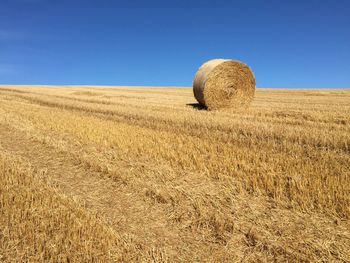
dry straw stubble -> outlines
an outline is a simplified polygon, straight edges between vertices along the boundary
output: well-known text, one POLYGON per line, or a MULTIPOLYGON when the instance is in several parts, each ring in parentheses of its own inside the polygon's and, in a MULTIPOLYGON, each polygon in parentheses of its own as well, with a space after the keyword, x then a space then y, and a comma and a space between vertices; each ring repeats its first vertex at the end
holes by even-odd
POLYGON ((206 106, 209 110, 213 110, 223 108, 240 108, 249 106, 254 97, 256 83, 255 78, 250 68, 245 64, 236 60, 218 59, 214 59, 206 62, 200 67, 195 76, 193 83, 194 96, 201 105, 206 106))
MULTIPOLYGON (((65 223, 73 233, 53 242, 49 231, 37 232, 46 244, 55 244, 56 249, 67 243, 65 237, 84 232, 98 241, 85 249, 86 254, 104 251, 116 256, 121 252, 124 262, 163 262, 230 262, 348 262, 350 257, 349 196, 349 175, 348 171, 350 136, 350 90, 256 89, 256 98, 250 110, 229 114, 225 111, 209 112, 195 112, 187 104, 193 102, 193 92, 187 89, 131 87, 91 87, 83 89, 104 94, 102 98, 77 97, 71 93, 83 87, 6 87, 0 87, 0 153, 21 157, 37 171, 45 171, 44 176, 68 196, 77 196, 76 202, 81 203, 84 214, 97 213, 100 228, 94 220, 80 223, 87 232, 65 223), (119 239, 127 241, 126 247, 120 245, 119 239)), ((29 262, 28 258, 20 256, 21 246, 16 239, 24 233, 18 227, 8 228, 7 217, 0 217, 5 219, 3 229, 11 229, 15 236, 10 239, 13 246, 4 243, 8 259, 10 250, 14 262, 29 262)), ((43 205, 36 192, 25 180, 24 187, 35 196, 34 201, 44 208, 39 217, 44 218, 53 214, 51 205, 43 205)), ((49 216, 40 226, 45 229, 57 229, 61 232, 66 228, 56 228, 49 216)), ((78 249, 68 248, 70 262, 74 262, 81 240, 73 243, 78 249)), ((16 212, 11 204, 0 210, 22 217, 26 212, 16 212)), ((76 222, 79 208, 73 204, 67 213, 76 222)), ((15 186, 16 196, 24 192, 15 186)), ((21 223, 32 222, 36 227, 38 221, 25 220, 21 223)), ((83 240, 91 241, 82 234, 83 240)), ((82 257, 79 262, 89 261, 82 257)), ((98 262, 107 262, 104 258, 98 262)))

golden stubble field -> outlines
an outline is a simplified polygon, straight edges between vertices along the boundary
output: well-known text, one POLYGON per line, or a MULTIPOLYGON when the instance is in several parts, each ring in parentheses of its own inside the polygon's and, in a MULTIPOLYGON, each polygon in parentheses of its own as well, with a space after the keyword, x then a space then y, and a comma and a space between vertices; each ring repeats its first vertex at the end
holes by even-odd
POLYGON ((178 88, 68 86, 0 86, 0 262, 258 262, 311 262, 319 261, 350 262, 350 90, 312 90, 258 89, 251 109, 244 111, 206 111, 196 104, 191 89, 178 88))

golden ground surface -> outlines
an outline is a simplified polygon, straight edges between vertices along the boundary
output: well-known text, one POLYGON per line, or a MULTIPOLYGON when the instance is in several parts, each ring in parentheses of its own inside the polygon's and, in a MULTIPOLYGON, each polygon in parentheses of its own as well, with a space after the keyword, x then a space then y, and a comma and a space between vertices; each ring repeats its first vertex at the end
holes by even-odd
POLYGON ((94 262, 125 261, 168 262, 252 262, 289 261, 293 262, 326 261, 350 262, 350 90, 314 90, 258 89, 252 107, 246 111, 206 111, 197 105, 191 89, 179 88, 68 86, 0 86, 0 215, 0 261, 7 262, 39 261, 52 262, 94 262))

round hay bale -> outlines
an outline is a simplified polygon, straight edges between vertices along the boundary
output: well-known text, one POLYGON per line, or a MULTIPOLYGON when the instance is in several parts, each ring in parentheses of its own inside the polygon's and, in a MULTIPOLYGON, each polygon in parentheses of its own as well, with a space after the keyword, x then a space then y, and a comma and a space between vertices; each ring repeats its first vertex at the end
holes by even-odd
POLYGON ((213 59, 203 64, 196 73, 193 83, 193 89, 194 95, 198 102, 209 109, 230 108, 240 108, 249 106, 254 97, 256 83, 253 73, 247 65, 237 60, 217 59, 213 59))

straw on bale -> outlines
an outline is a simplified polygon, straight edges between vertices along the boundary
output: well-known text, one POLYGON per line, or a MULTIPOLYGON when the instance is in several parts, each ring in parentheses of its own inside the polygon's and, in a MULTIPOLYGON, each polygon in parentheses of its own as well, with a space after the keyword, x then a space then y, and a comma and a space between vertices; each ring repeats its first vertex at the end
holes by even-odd
POLYGON ((230 108, 236 108, 247 107, 253 99, 255 91, 255 86, 256 84, 254 75, 247 65, 237 60, 213 59, 203 64, 196 73, 193 83, 193 87, 194 95, 198 102, 209 109, 230 108))

